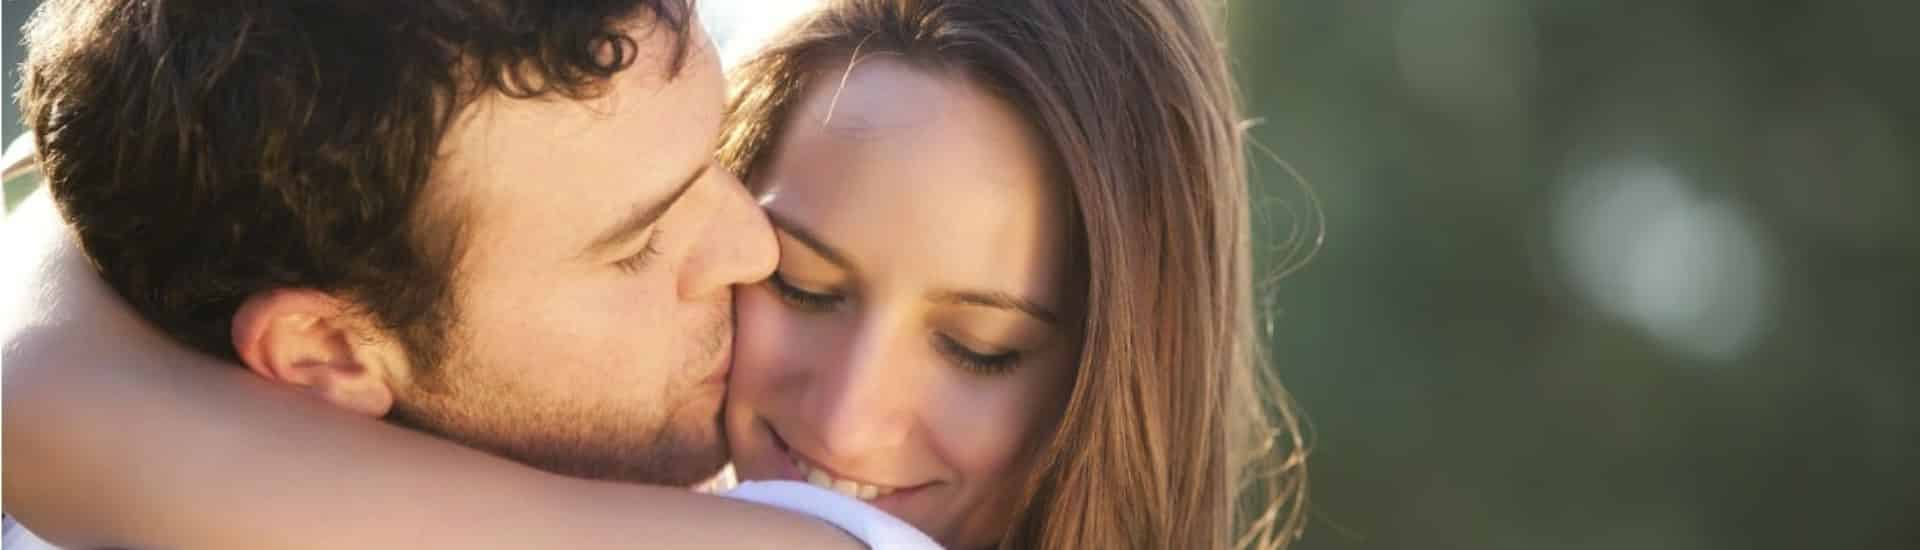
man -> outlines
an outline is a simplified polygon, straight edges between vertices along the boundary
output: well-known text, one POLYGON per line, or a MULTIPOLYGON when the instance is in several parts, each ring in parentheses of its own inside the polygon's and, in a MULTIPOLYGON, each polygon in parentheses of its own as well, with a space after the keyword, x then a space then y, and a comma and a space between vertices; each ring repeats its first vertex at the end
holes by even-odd
MULTIPOLYGON (((684 487, 713 476, 727 459, 717 424, 731 341, 730 285, 758 281, 771 270, 775 253, 768 224, 735 178, 712 163, 724 92, 716 58, 687 6, 674 0, 206 3, 162 0, 67 0, 47 2, 29 25, 22 102, 52 196, 106 283, 165 335, 346 410, 429 433, 555 474, 684 487)), ((57 315, 8 320, 6 511, 59 543, 165 546, 193 522, 117 518, 61 524, 46 510, 86 506, 72 480, 120 473, 120 465, 62 465, 59 458, 33 456, 44 438, 93 436, 48 428, 86 413, 65 403, 86 398, 32 392, 58 376, 145 376, 153 391, 188 397, 196 369, 155 374, 48 365, 40 351, 86 345, 35 336, 72 333, 57 315)), ((422 506, 496 506, 504 502, 406 483, 408 464, 363 474, 396 478, 392 498, 419 499, 422 506)), ((844 543, 829 527, 736 503, 701 503, 763 525, 781 523, 824 543, 844 543)), ((234 503, 234 537, 301 531, 260 528, 273 514, 234 503)), ((9 303, 15 311, 59 311, 60 289, 45 289, 9 303)), ((217 426, 161 425, 190 453, 196 437, 220 437, 217 426)), ((577 518, 594 510, 548 510, 529 502, 524 518, 577 518)), ((262 417, 224 420, 295 426, 264 408, 262 417)), ((313 430, 293 436, 312 444, 345 441, 313 430)), ((355 533, 339 542, 392 542, 377 533, 355 533)), ((292 542, 324 545, 324 526, 292 542)), ((540 541, 538 525, 514 534, 540 541)))

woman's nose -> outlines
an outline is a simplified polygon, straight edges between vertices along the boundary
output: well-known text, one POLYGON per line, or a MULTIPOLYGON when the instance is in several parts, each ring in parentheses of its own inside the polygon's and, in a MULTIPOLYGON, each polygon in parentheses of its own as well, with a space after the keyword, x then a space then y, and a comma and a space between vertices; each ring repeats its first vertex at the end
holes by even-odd
POLYGON ((866 323, 859 334, 851 339, 841 360, 817 365, 810 391, 811 411, 817 421, 821 452, 829 454, 822 460, 851 461, 876 453, 897 449, 906 444, 912 429, 914 404, 921 401, 922 385, 916 373, 918 366, 912 363, 910 343, 896 336, 899 331, 882 327, 883 323, 866 323))

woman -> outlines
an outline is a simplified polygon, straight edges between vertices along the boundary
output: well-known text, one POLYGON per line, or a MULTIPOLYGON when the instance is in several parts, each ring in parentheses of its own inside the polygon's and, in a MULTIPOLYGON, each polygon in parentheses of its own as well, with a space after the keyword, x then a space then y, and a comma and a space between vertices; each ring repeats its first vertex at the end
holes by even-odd
MULTIPOLYGON (((827 3, 738 70, 720 160, 748 181, 779 230, 782 256, 775 277, 738 292, 737 354, 727 407, 726 432, 742 479, 803 479, 873 503, 953 548, 1176 548, 1275 547, 1298 535, 1302 477, 1297 436, 1284 463, 1270 453, 1276 439, 1296 432, 1267 425, 1252 327, 1249 227, 1241 133, 1226 63, 1198 6, 1177 0, 1026 3, 853 0, 827 3)), ((440 445, 382 445, 325 457, 338 462, 429 461, 454 454, 440 445)), ((473 468, 449 468, 440 481, 480 488, 497 482, 473 468)), ((317 476, 310 483, 337 491, 352 478, 317 476)), ((294 512, 307 503, 291 492, 274 505, 294 512)), ((738 518, 713 516, 707 526, 723 530, 738 518)), ((364 525, 339 526, 344 532, 379 527, 377 514, 364 525)), ((635 526, 663 520, 635 512, 635 526)), ((248 449, 214 449, 245 460, 248 449)), ((235 543, 208 536, 206 547, 235 543)), ((550 543, 570 545, 562 531, 550 543)))

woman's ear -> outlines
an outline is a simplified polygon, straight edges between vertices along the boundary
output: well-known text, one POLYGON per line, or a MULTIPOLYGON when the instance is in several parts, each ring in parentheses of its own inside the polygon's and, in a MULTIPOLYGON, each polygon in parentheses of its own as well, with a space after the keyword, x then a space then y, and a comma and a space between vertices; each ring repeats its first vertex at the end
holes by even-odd
POLYGON ((295 386, 337 406, 373 417, 385 416, 393 404, 393 375, 403 372, 397 340, 378 333, 366 316, 346 301, 320 291, 301 289, 273 289, 253 294, 237 309, 232 322, 232 341, 238 356, 250 370, 268 380, 295 386))

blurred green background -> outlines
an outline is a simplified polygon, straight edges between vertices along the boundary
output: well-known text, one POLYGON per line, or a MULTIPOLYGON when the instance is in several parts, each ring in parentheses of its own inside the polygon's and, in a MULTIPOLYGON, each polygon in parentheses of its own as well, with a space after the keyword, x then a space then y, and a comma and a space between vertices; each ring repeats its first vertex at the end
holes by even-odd
MULTIPOLYGON (((1243 0, 1228 7, 1234 53, 1257 139, 1306 178, 1305 188, 1270 159, 1256 162, 1264 269, 1275 274, 1305 255, 1287 239, 1325 228, 1326 242, 1304 268, 1275 282, 1268 299, 1273 362, 1312 422, 1312 521, 1300 548, 1699 549, 1920 548, 1920 220, 1920 39, 1912 32, 1920 2, 1740 2, 1716 0, 1531 2, 1509 0, 1347 1, 1243 0)), ((31 2, 4 0, 9 91, 15 89, 19 25, 31 2)), ((788 11, 765 3, 716 1, 733 18, 788 11)), ((10 108, 5 130, 8 141, 20 131, 10 108)))
MULTIPOLYGON (((1449 0, 1320 2, 1246 1, 1232 5, 1232 36, 1251 111, 1266 121, 1253 133, 1308 178, 1325 211, 1327 244, 1306 268, 1276 285, 1273 348, 1283 377, 1314 423, 1313 523, 1301 548, 1920 548, 1920 264, 1920 37, 1920 2, 1741 2, 1702 0, 1544 2, 1449 0)), ((1277 169, 1258 180, 1266 196, 1301 202, 1277 169)), ((1266 243, 1280 240, 1287 222, 1269 213, 1266 243)))

